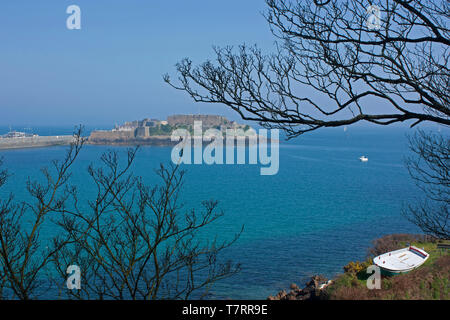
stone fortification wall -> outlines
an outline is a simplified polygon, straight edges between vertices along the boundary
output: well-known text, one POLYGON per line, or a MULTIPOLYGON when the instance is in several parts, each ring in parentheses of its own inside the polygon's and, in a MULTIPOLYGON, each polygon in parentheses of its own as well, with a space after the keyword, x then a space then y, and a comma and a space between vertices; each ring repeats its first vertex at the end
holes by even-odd
POLYGON ((112 142, 125 140, 130 139, 134 139, 135 135, 134 131, 94 131, 90 133, 89 142, 94 143, 99 142, 103 143, 104 142, 112 142))

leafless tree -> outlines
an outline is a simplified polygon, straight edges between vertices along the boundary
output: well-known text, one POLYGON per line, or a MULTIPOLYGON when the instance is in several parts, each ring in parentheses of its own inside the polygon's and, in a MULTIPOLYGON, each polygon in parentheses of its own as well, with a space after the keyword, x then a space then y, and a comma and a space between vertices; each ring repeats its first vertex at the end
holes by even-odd
MULTIPOLYGON (((215 48, 216 59, 196 66, 187 58, 177 64, 178 82, 173 82, 167 74, 164 80, 175 88, 186 92, 197 102, 224 104, 237 112, 243 119, 257 121, 265 127, 283 129, 289 138, 324 127, 337 127, 365 121, 380 125, 388 125, 398 122, 410 121, 412 127, 427 120, 445 126, 450 125, 449 86, 450 3, 446 0, 296 0, 266 0, 268 8, 265 15, 277 43, 276 54, 265 54, 255 46, 242 45, 237 50, 231 47, 215 48), (373 24, 373 18, 380 18, 379 25, 373 24)), ((412 176, 421 187, 427 200, 416 207, 409 206, 408 217, 425 232, 448 238, 448 138, 420 133, 411 140, 411 148, 418 158, 409 160, 408 167, 412 176)))
MULTIPOLYGON (((7 280, 3 265, 1 263, 0 266, 0 300, 4 295, 5 284, 7 280)), ((9 175, 7 170, 3 169, 1 170, 0 171, 0 190, 4 185, 7 181, 9 175)), ((1 201, 0 212, 0 217, 2 217, 7 207, 5 201, 1 201)), ((2 167, 3 163, 3 159, 0 158, 0 168, 2 167)))
POLYGON ((421 228, 424 233, 432 235, 439 238, 450 239, 450 214, 449 210, 450 200, 450 140, 446 137, 440 134, 427 132, 420 130, 409 139, 410 149, 414 154, 407 159, 406 164, 411 176, 422 191, 425 199, 420 203, 416 205, 409 205, 404 211, 405 216, 412 222, 421 228))
MULTIPOLYGON (((129 173, 138 148, 129 150, 127 159, 122 169, 117 153, 113 152, 103 154, 99 167, 91 165, 88 171, 97 192, 91 201, 85 201, 85 196, 79 194, 86 186, 70 184, 71 168, 85 142, 80 127, 63 161, 53 161, 53 170, 42 169, 45 183, 28 180, 27 188, 32 200, 28 201, 16 201, 12 195, 0 200, 0 299, 38 299, 45 293, 45 298, 116 299, 186 299, 197 293, 195 297, 199 298, 206 294, 215 282, 238 272, 241 266, 228 261, 220 262, 219 254, 238 239, 239 233, 229 241, 218 241, 204 238, 204 229, 224 214, 218 210, 216 201, 203 201, 203 211, 184 211, 179 199, 184 173, 178 166, 162 167, 158 170, 162 183, 159 187, 149 188, 142 179, 129 173), (66 287, 67 269, 71 264, 81 267, 82 289, 70 291, 66 287), (52 238, 44 233, 50 229, 57 235, 52 238)), ((10 176, 6 170, 0 170, 0 188, 4 186, 10 176)))
POLYGON ((215 49, 217 58, 195 67, 190 59, 183 59, 177 66, 179 82, 175 83, 166 75, 164 80, 174 87, 188 93, 195 101, 224 104, 236 111, 243 119, 257 121, 265 127, 284 129, 290 138, 319 128, 349 125, 362 121, 383 125, 411 120, 411 127, 425 120, 445 125, 450 125, 449 96, 449 2, 445 0, 323 0, 307 1, 266 0, 268 8, 265 16, 277 41, 276 54, 263 54, 256 46, 250 47, 243 45, 237 50, 230 47, 215 49), (372 5, 377 6, 380 14, 380 28, 367 25, 368 19, 375 12, 368 8, 372 5))
MULTIPOLYGON (((70 169, 86 140, 81 136, 82 129, 81 127, 74 133, 74 138, 63 161, 53 161, 53 170, 42 169, 45 183, 40 183, 29 179, 27 183, 27 190, 32 200, 16 202, 12 194, 6 199, 0 199, 0 278, 2 282, 1 298, 8 299, 21 299, 25 300, 39 297, 39 293, 46 292, 42 287, 49 283, 45 280, 47 269, 53 257, 69 240, 66 235, 61 234, 48 241, 43 241, 42 230, 51 223, 50 218, 64 206, 69 194, 68 181, 71 175, 70 169)), ((0 174, 0 187, 4 186, 9 176, 4 169, 0 174)))
POLYGON ((199 299, 216 281, 232 275, 240 270, 240 266, 231 262, 219 263, 218 254, 234 242, 239 234, 232 241, 220 242, 201 238, 201 230, 222 216, 222 212, 217 210, 217 201, 204 201, 202 212, 185 211, 179 200, 179 196, 183 182, 184 172, 174 165, 167 168, 162 165, 157 172, 162 182, 160 186, 150 188, 142 180, 129 172, 135 158, 137 149, 129 149, 127 159, 121 169, 118 153, 112 152, 105 153, 101 158, 102 165, 97 168, 91 165, 88 170, 97 190, 97 194, 89 203, 89 210, 79 208, 77 193, 72 193, 76 210, 62 209, 63 218, 61 225, 71 237, 72 245, 66 247, 55 255, 55 261, 60 274, 64 276, 67 269, 63 267, 74 263, 80 266, 83 279, 82 290, 70 292, 73 297, 81 299, 91 298, 100 299, 186 299, 196 292, 199 299))

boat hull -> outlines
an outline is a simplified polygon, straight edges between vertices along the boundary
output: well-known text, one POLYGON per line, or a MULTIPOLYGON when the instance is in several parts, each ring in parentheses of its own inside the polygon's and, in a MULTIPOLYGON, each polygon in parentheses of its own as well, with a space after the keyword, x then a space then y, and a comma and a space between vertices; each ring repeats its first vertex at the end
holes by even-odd
POLYGON ((387 269, 380 267, 381 273, 381 275, 389 277, 401 274, 405 274, 417 268, 414 268, 409 270, 395 271, 387 269))
POLYGON ((410 247, 393 251, 378 256, 373 259, 373 263, 379 267, 382 275, 387 276, 391 276, 409 272, 421 266, 429 257, 428 253, 415 247, 412 246, 410 247))

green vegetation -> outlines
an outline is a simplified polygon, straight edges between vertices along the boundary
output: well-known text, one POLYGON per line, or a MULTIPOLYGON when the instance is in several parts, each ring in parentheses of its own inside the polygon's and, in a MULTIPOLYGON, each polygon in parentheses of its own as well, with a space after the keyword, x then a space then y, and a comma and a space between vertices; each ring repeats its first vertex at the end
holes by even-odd
POLYGON ((399 300, 406 299, 437 300, 450 300, 450 252, 443 250, 437 248, 438 240, 429 237, 410 235, 390 235, 374 241, 374 246, 369 252, 369 256, 367 260, 363 262, 350 262, 344 269, 345 273, 337 277, 332 284, 326 289, 325 296, 329 299, 381 299, 386 300, 392 299, 399 300), (422 248, 431 255, 429 258, 421 267, 408 273, 389 277, 382 277, 381 289, 377 290, 369 290, 366 285, 366 280, 369 275, 366 272, 367 267, 372 264, 372 257, 381 253, 401 248, 409 244, 422 248))
POLYGON ((152 136, 162 135, 164 136, 171 135, 172 131, 174 128, 171 126, 167 124, 168 125, 160 125, 153 127, 149 127, 149 135, 152 136))

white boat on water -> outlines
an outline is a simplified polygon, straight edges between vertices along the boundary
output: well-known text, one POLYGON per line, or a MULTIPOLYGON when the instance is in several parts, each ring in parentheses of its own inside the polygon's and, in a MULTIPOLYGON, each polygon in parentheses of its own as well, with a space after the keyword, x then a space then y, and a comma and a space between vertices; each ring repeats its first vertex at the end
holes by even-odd
POLYGON ((422 249, 412 246, 410 246, 405 248, 385 253, 374 258, 373 260, 374 264, 381 268, 382 272, 383 270, 385 274, 391 275, 409 272, 410 271, 419 267, 429 258, 429 254, 422 249))
POLYGON ((361 156, 360 158, 359 156, 359 160, 362 162, 367 162, 368 160, 369 159, 365 156, 361 156))

